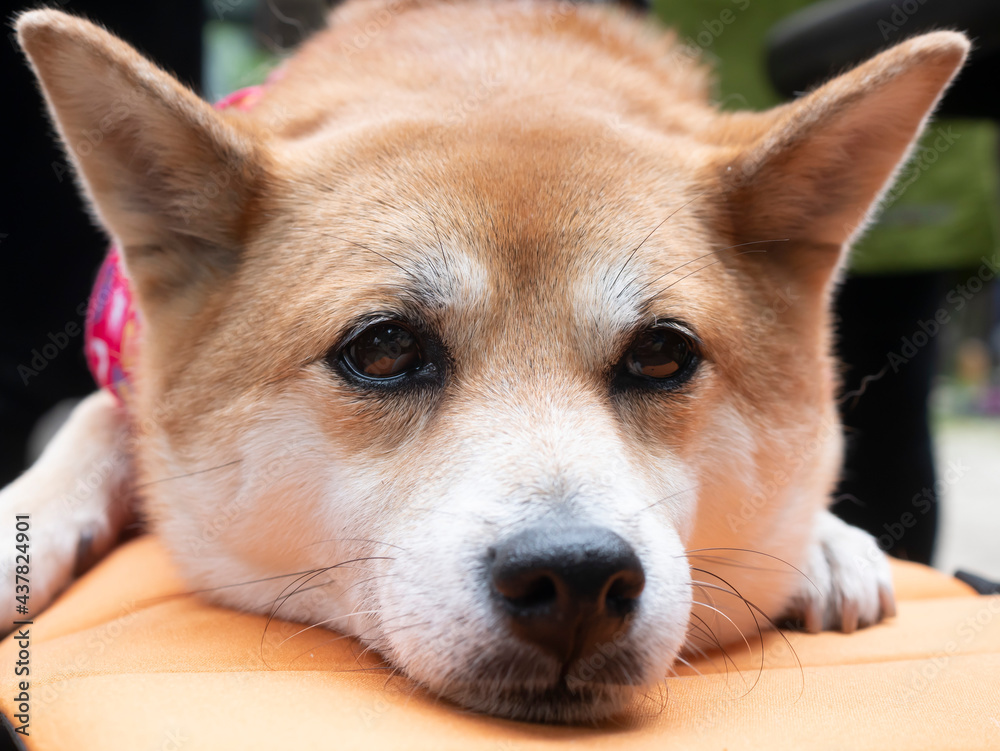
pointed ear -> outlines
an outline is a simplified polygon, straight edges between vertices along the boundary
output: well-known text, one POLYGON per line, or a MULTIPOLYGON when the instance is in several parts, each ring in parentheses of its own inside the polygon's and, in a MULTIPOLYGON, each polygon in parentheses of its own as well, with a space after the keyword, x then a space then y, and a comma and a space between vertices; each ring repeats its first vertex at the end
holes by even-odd
POLYGON ((135 50, 96 25, 54 10, 27 11, 17 19, 17 34, 39 80, 52 117, 97 218, 123 248, 127 270, 142 302, 173 294, 194 282, 216 278, 238 262, 248 204, 264 177, 264 158, 251 131, 236 127, 172 77, 139 55, 135 50))
POLYGON ((724 148, 723 157, 713 168, 725 184, 722 210, 732 221, 733 235, 747 241, 788 239, 767 252, 771 259, 806 271, 812 269, 826 282, 841 256, 841 249, 861 232, 901 164, 905 161, 941 95, 962 64, 971 45, 963 35, 953 32, 935 32, 911 39, 883 53, 798 100, 765 113, 753 113, 724 120, 716 136, 724 148))

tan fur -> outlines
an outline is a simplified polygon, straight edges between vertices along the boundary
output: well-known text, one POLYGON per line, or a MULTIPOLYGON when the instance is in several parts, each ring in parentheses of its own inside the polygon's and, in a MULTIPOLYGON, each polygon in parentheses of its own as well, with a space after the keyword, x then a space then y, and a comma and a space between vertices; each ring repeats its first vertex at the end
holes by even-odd
MULTIPOLYGON (((329 589, 287 604, 282 614, 315 622, 341 617, 336 627, 358 635, 428 687, 476 709, 535 719, 583 720, 616 712, 633 693, 610 685, 547 703, 516 684, 519 666, 537 660, 476 605, 471 562, 498 532, 561 512, 616 528, 645 558, 650 614, 636 623, 628 653, 639 685, 661 681, 684 639, 692 601, 716 605, 699 616, 725 639, 754 626, 755 615, 740 602, 692 585, 684 550, 745 547, 791 564, 771 574, 706 559, 692 581, 718 586, 721 577, 772 618, 792 609, 813 629, 867 625, 892 609, 886 561, 868 537, 834 522, 824 510, 841 461, 827 307, 843 258, 969 47, 962 35, 941 31, 903 43, 798 101, 765 113, 718 114, 708 100, 706 72, 675 48, 671 37, 616 10, 539 2, 382 2, 354 0, 332 14, 330 28, 307 42, 252 110, 217 112, 100 28, 52 10, 24 14, 17 28, 97 216, 122 247, 145 324, 136 402, 130 405, 143 510, 194 585, 213 587, 387 552, 377 541, 405 551, 362 572, 333 572, 329 589), (323 362, 357 318, 375 312, 418 318, 448 346, 448 375, 440 390, 395 399, 357 392, 323 362), (608 374, 639 330, 666 318, 689 324, 702 342, 704 361, 691 381, 674 394, 612 393, 608 374), (389 621, 410 610, 433 613, 424 632, 394 636, 389 621), (76 147, 96 127, 102 139, 86 154, 76 147), (492 674, 503 664, 514 665, 507 685, 492 674)), ((268 610, 285 583, 219 590, 217 599, 237 607, 268 610)), ((524 681, 549 681, 544 664, 524 681)))

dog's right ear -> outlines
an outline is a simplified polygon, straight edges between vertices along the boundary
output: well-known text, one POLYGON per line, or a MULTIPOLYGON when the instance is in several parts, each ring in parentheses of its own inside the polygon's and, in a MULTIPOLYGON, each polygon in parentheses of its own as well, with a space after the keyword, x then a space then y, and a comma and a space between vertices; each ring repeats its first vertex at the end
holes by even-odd
POLYGON ((126 268, 144 311, 190 287, 217 279, 238 263, 248 205, 265 176, 265 158, 252 132, 236 127, 183 85, 108 32, 87 21, 54 10, 37 10, 21 14, 16 23, 18 39, 40 80, 47 104, 96 216, 123 249, 126 268))
POLYGON ((737 113, 721 118, 715 136, 722 146, 720 161, 713 165, 714 179, 724 185, 722 206, 733 228, 734 241, 784 240, 788 243, 768 246, 769 274, 791 273, 795 278, 826 286, 843 259, 843 251, 871 220, 873 208, 914 146, 937 102, 962 65, 971 46, 967 38, 956 32, 939 31, 915 37, 882 53, 797 100, 763 113, 737 113))

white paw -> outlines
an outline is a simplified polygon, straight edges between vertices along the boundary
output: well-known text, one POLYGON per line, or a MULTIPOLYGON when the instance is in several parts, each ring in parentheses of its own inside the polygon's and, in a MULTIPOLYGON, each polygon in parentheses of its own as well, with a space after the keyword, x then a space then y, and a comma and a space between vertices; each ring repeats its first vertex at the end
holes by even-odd
POLYGON ((39 613, 71 581, 76 564, 79 531, 66 521, 71 516, 50 504, 40 503, 34 484, 27 475, 0 491, 0 508, 3 522, 0 526, 0 626, 0 633, 10 629, 12 620, 29 618, 39 613))
POLYGON ((848 633, 877 623, 883 618, 896 615, 891 573, 887 558, 869 534, 845 523, 825 510, 818 516, 814 539, 804 573, 809 577, 790 603, 790 616, 801 619, 807 631, 838 630, 848 633))
POLYGON ((129 457, 116 447, 124 434, 124 418, 110 394, 100 392, 89 397, 80 404, 34 465, 20 477, 0 492, 0 634, 9 631, 13 620, 30 618, 40 613, 72 580, 81 567, 109 549, 125 521, 128 506, 123 484, 129 472, 129 457))

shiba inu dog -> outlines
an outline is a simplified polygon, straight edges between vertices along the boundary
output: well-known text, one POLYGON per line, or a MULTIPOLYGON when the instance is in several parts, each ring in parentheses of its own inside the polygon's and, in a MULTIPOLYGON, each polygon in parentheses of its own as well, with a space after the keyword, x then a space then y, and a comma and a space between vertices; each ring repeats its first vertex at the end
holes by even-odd
POLYGON ((608 717, 667 675, 683 649, 729 641, 788 616, 809 628, 855 630, 894 612, 888 563, 872 539, 826 511, 842 459, 828 306, 849 245, 864 226, 970 47, 959 33, 937 32, 908 40, 790 104, 765 112, 720 113, 710 102, 707 73, 671 36, 620 10, 533 0, 348 0, 247 108, 217 111, 115 37, 87 21, 47 9, 20 15, 16 29, 94 214, 119 248, 142 328, 129 395, 122 406, 105 390, 85 399, 35 466, 0 495, 2 512, 32 514, 33 608, 49 600, 71 580, 81 549, 103 553, 134 508, 163 540, 188 582, 219 603, 332 628, 355 636, 428 690, 475 710, 518 719, 582 723, 608 717))

